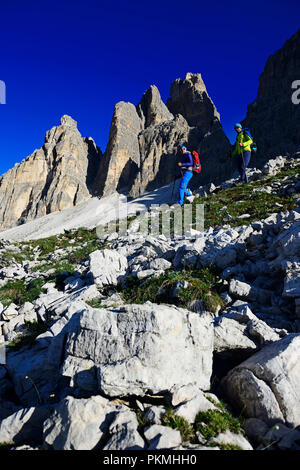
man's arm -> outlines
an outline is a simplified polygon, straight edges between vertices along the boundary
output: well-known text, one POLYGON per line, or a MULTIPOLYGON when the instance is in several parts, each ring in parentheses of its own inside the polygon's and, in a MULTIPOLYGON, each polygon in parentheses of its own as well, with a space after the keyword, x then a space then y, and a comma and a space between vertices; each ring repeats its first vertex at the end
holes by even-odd
POLYGON ((192 166, 193 168, 193 159, 191 154, 190 153, 186 153, 185 156, 186 157, 186 161, 181 164, 183 165, 181 165, 183 168, 192 166))

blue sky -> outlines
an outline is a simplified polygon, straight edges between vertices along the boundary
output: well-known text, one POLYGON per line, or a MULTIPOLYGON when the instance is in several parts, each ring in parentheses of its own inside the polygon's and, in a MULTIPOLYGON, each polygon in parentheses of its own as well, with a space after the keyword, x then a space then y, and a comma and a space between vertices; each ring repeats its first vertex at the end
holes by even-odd
POLYGON ((83 136, 91 136, 104 152, 108 139, 110 124, 115 103, 122 100, 137 104, 145 91, 152 83, 158 87, 165 102, 168 98, 171 82, 177 78, 183 78, 187 72, 201 73, 209 93, 221 115, 221 122, 229 138, 233 140, 232 124, 245 118, 247 105, 256 98, 259 76, 269 55, 281 47, 286 40, 299 29, 300 4, 298 0, 273 0, 244 2, 232 1, 189 1, 165 0, 141 1, 63 0, 59 2, 55 0, 0 0, 1 12, 1 40, 0 79, 6 82, 7 103, 0 106, 0 175, 44 144, 45 132, 60 121, 62 114, 68 114, 78 121, 78 128, 83 136))

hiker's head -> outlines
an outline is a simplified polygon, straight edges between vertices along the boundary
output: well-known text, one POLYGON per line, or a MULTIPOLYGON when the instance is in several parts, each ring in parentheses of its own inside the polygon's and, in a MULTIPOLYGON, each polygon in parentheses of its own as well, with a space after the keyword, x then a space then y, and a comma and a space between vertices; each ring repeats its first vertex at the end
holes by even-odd
POLYGON ((240 133, 242 130, 242 125, 240 123, 236 123, 234 126, 234 128, 236 131, 236 132, 240 133))
POLYGON ((180 149, 182 153, 186 153, 187 152, 187 148, 185 146, 181 146, 180 149))

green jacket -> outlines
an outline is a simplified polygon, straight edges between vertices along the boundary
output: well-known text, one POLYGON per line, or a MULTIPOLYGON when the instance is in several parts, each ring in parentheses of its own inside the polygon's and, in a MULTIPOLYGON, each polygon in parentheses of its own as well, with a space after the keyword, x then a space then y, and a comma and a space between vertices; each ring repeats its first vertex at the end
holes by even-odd
POLYGON ((247 134, 242 131, 237 136, 236 140, 232 154, 232 156, 239 155, 243 152, 243 153, 247 151, 251 151, 251 145, 253 142, 253 141, 247 134), (238 144, 242 143, 243 145, 243 147, 242 147, 238 144))

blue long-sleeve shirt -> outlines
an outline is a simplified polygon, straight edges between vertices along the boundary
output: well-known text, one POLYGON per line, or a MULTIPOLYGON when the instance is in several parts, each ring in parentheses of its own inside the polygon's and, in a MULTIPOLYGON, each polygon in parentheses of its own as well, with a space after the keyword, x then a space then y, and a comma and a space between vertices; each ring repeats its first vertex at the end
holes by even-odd
POLYGON ((182 168, 186 170, 192 171, 193 167, 193 158, 190 152, 187 152, 182 155, 182 168))

